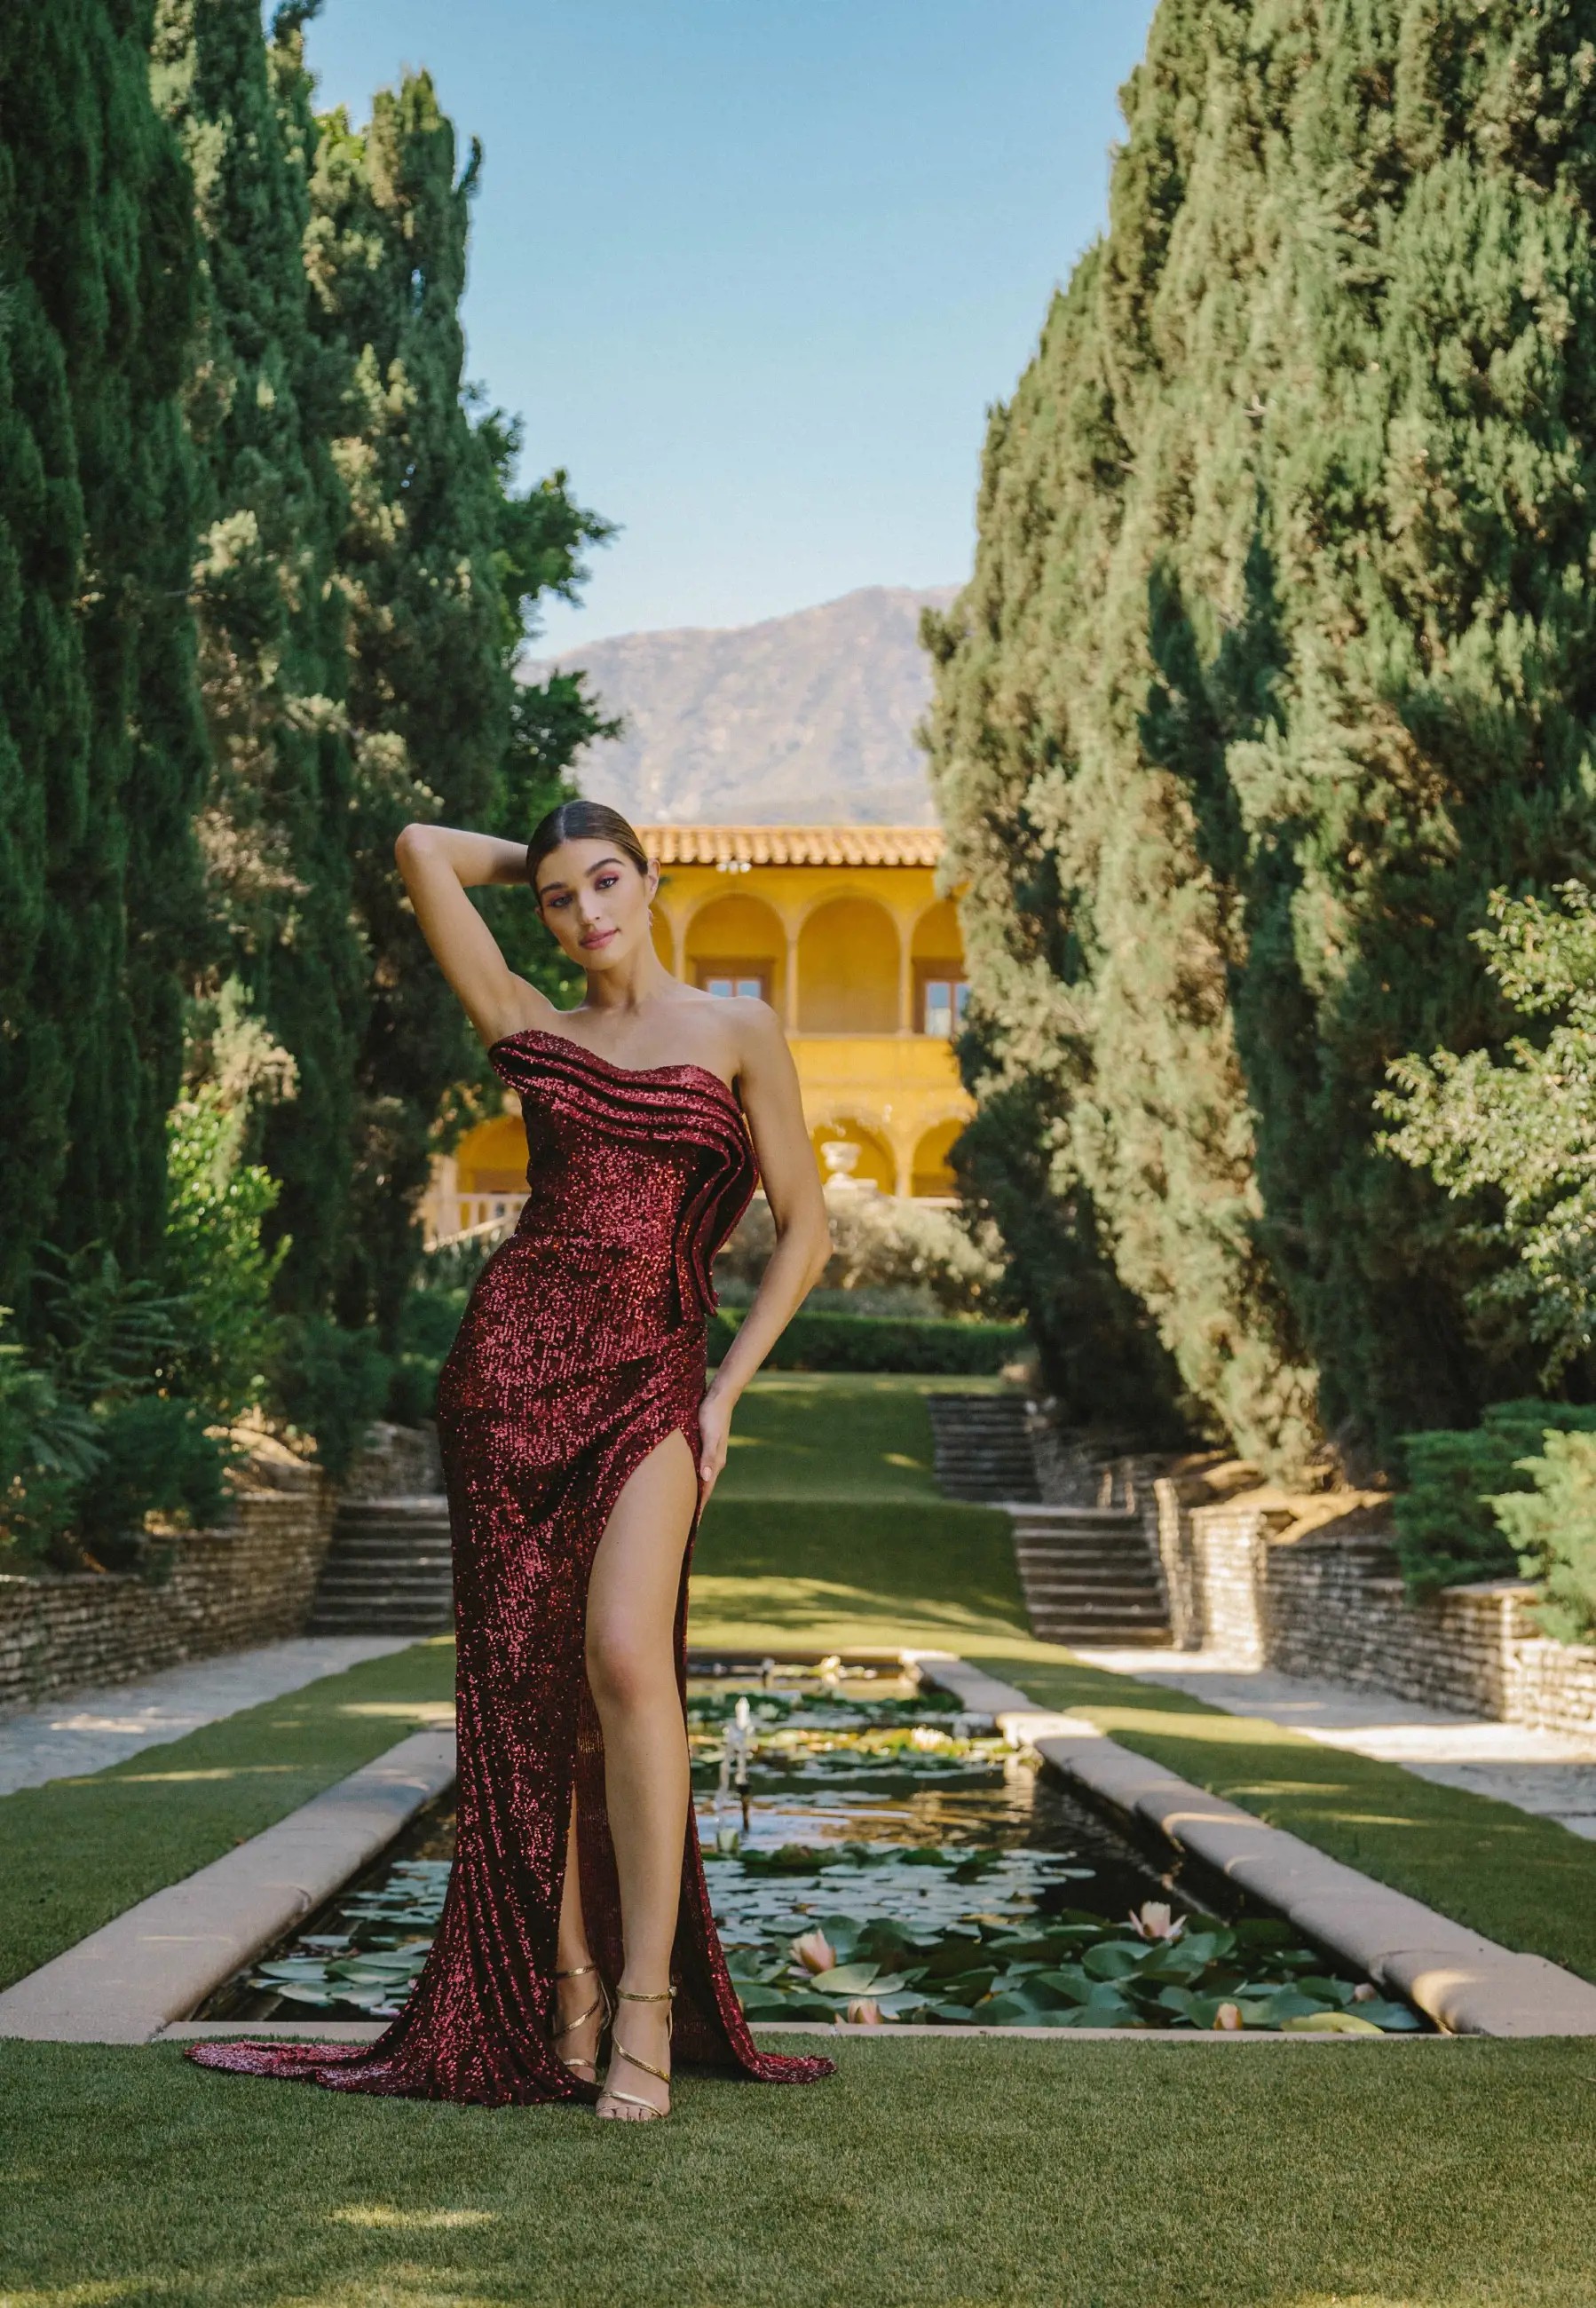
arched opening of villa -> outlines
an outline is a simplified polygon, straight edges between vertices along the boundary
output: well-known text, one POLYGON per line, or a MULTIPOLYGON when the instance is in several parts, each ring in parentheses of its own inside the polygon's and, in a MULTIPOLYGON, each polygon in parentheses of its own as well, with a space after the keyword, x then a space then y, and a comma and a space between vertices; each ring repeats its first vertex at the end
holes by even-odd
POLYGON ((911 1021, 912 1030, 942 1038, 949 1038, 962 1026, 969 993, 957 912, 951 900, 943 900, 928 909, 917 921, 910 942, 911 1021))
POLYGON ((519 1115, 503 1114, 482 1123, 465 1133, 453 1151, 454 1217, 460 1232, 517 1216, 527 1196, 528 1148, 525 1129, 519 1115))
POLYGON ((871 900, 841 896, 821 905, 804 923, 798 942, 798 1031, 807 1034, 893 1033, 900 1028, 900 943, 897 928, 886 909, 871 900))
POLYGON ((910 1194, 917 1198, 950 1198, 957 1193, 957 1183, 950 1163, 951 1150, 965 1126, 963 1118, 947 1118, 923 1133, 914 1146, 910 1173, 910 1194))
POLYGON ((895 1191, 896 1175, 893 1155, 885 1139, 876 1131, 850 1115, 816 1124, 811 1134, 822 1181, 850 1178, 876 1186, 887 1194, 895 1191), (827 1158, 826 1148, 857 1148, 857 1154, 838 1153, 827 1158))
POLYGON ((739 893, 712 900, 691 917, 685 937, 684 972, 686 982, 715 995, 761 998, 785 1013, 787 937, 781 918, 770 904, 739 893))

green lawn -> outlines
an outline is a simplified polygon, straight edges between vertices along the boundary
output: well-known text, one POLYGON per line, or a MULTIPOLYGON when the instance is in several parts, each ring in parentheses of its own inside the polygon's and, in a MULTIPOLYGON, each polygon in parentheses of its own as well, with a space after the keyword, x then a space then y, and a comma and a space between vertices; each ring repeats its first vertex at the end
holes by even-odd
POLYGON ((852 1502, 940 1500, 932 1470, 931 1433, 923 1399, 927 1393, 950 1391, 988 1393, 1003 1390, 996 1379, 767 1373, 758 1376, 737 1405, 727 1467, 716 1488, 714 1504, 742 1498, 802 1495, 852 1502))
POLYGON ((1596 2300, 1587 2209, 1596 2183, 1596 2054, 1589 2046, 1418 2043, 1291 2047, 914 2043, 841 2044, 838 2078, 798 2091, 685 2079, 669 2124, 623 2129, 565 2109, 496 2112, 340 2098, 307 2088, 203 2073, 169 2052, 0 2046, 0 2158, 8 2198, 0 2218, 0 2297, 15 2308, 470 2308, 483 2302, 598 2308, 838 2308, 845 2302, 956 2308, 1331 2307, 1570 2308, 1596 2300))
MULTIPOLYGON (((835 2308, 845 2301, 990 2308, 1596 2308, 1587 2206, 1596 2177, 1596 2047, 1583 2043, 1104 2044, 843 2040, 835 2080, 789 2092, 684 2075, 669 2125, 620 2129, 565 2109, 492 2112, 355 2099, 194 2070, 174 2050, 0 2044, 0 2308, 471 2308, 505 2302, 591 2308, 835 2308)), ((919 1382, 781 1376, 744 1399, 734 1456, 703 1529, 694 1639, 761 1646, 936 1643, 973 1655, 1048 1704, 1076 1706, 1118 1737, 1513 1942, 1589 1964, 1596 1847, 1497 1806, 1090 1669, 1025 1633, 1004 1517, 935 1496, 919 1382)), ((0 1858, 10 1861, 6 1945, 26 1959, 262 1826, 446 1703, 449 1646, 432 1643, 355 1670, 96 1776, 0 1803, 0 1858)))

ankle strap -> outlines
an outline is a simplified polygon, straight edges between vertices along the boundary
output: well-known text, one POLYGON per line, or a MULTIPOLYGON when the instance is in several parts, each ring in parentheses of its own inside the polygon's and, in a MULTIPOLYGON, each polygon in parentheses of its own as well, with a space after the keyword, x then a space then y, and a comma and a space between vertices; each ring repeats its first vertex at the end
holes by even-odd
POLYGON ((671 1986, 663 1991, 649 1994, 641 1994, 618 1988, 615 1991, 618 1999, 643 2003, 673 2001, 677 1994, 677 1987, 671 1986))
POLYGON ((557 1978, 573 1978, 597 1973, 599 1967, 595 1964, 589 1963, 569 1968, 556 1969, 554 1976, 557 1978))

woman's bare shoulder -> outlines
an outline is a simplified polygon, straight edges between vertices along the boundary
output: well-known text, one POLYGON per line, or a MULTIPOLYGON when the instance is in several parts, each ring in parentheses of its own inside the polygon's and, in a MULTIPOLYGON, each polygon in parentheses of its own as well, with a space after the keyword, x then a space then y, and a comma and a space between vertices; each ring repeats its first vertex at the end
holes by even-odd
POLYGON ((771 1064, 787 1047, 782 1021, 769 1003, 756 996, 739 996, 724 1000, 719 1005, 730 1014, 728 1021, 735 1042, 739 1071, 755 1072, 771 1064))

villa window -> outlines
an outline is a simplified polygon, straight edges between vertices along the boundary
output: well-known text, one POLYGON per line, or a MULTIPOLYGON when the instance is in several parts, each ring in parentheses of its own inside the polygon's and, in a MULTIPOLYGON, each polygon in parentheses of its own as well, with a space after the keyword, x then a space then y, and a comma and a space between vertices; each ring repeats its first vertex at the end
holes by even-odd
POLYGON ((696 972, 696 981, 700 988, 717 997, 770 999, 770 965, 755 961, 718 960, 700 964, 696 972))
POLYGON ((948 1039, 963 1027, 967 1012, 969 987, 967 979, 933 966, 919 974, 918 1029, 927 1035, 948 1039))

